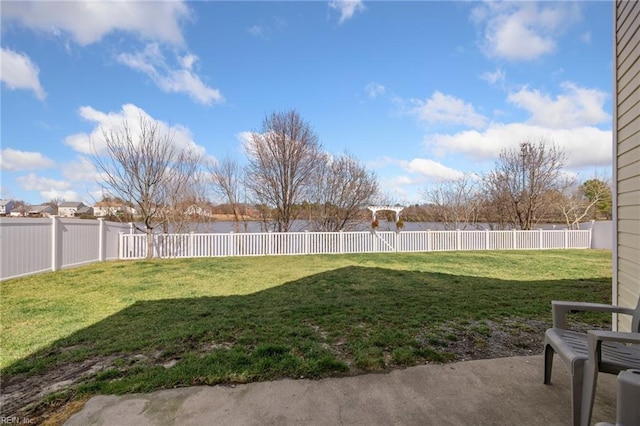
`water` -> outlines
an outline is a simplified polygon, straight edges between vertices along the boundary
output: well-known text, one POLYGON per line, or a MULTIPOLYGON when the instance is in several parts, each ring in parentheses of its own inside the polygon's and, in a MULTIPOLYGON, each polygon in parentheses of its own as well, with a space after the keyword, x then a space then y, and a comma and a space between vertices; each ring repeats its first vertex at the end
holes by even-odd
MULTIPOLYGON (((210 222, 196 222, 186 223, 179 231, 179 233, 226 233, 235 232, 237 225, 232 221, 212 221, 210 222)), ((403 231, 449 230, 453 230, 456 228, 447 228, 444 223, 434 222, 404 222, 403 231)), ((239 232, 255 233, 273 231, 273 226, 267 228, 267 224, 259 221, 239 222, 239 232)), ((312 230, 307 221, 297 220, 292 224, 290 232, 298 232, 310 231, 312 230)), ((378 231, 397 231, 395 223, 383 220, 379 220, 379 224, 378 231)), ((490 229, 489 223, 480 223, 474 225, 460 226, 460 230, 479 230, 490 229)), ((566 224, 540 224, 535 226, 535 229, 566 229, 566 224)), ((370 222, 363 222, 348 231, 370 231, 371 227, 370 222)), ((590 222, 582 224, 581 229, 590 229, 590 222)), ((162 232, 161 227, 156 227, 155 232, 162 232)), ((170 227, 170 232, 174 232, 173 227, 170 227)), ((140 223, 139 227, 144 228, 140 223)))
MULTIPOLYGON (((210 222, 194 222, 185 224, 180 231, 180 233, 224 233, 235 232, 237 225, 232 221, 212 221, 210 222)), ((404 222, 404 226, 403 231, 443 230, 447 229, 444 224, 435 222, 404 222)), ((258 221, 239 222, 239 232, 247 232, 252 233, 273 231, 273 227, 267 227, 268 224, 258 221)), ((307 221, 297 220, 292 224, 290 232, 298 232, 311 231, 312 228, 307 221)), ((383 220, 379 220, 379 224, 378 231, 397 231, 395 223, 383 220)), ((349 231, 370 231, 371 227, 370 222, 362 222, 349 229, 349 231)), ((480 227, 474 227, 468 226, 466 230, 477 229, 489 229, 488 224, 481 224, 480 227)), ((162 231, 159 227, 155 229, 160 232, 162 231)))

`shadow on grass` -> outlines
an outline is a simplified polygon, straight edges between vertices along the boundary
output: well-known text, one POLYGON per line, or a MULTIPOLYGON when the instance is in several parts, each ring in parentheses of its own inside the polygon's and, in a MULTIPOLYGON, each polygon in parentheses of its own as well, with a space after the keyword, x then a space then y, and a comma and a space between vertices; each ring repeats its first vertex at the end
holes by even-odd
MULTIPOLYGON (((289 377, 293 378, 351 374, 430 362, 445 362, 459 359, 464 349, 470 358, 500 356, 501 352, 491 351, 496 336, 525 353, 541 351, 542 332, 551 322, 550 301, 554 299, 590 301, 608 303, 610 299, 610 277, 585 280, 531 281, 505 281, 488 278, 351 266, 317 274, 251 295, 141 301, 38 352, 11 365, 3 371, 3 412, 58 388, 50 386, 59 383, 79 394, 140 392, 163 388, 203 384, 234 383, 289 377)), ((604 326, 610 321, 609 315, 590 316, 587 321, 604 326)))

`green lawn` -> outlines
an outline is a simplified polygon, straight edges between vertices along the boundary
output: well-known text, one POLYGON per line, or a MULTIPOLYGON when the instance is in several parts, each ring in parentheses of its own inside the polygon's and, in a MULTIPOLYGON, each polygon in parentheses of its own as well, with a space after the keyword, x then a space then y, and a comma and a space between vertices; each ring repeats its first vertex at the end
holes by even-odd
MULTIPOLYGON (((462 252, 225 258, 110 262, 1 282, 1 367, 3 382, 42 377, 79 365, 98 366, 73 384, 73 394, 124 393, 187 385, 254 381, 286 377, 318 377, 362 372, 430 362, 444 362, 460 359, 461 348, 482 353, 499 334, 524 351, 538 353, 542 330, 551 323, 551 299, 611 302, 611 251, 594 250, 563 251, 462 252), (531 335, 538 336, 538 342, 531 342, 531 335)), ((592 315, 587 320, 606 327, 609 315, 592 315)))

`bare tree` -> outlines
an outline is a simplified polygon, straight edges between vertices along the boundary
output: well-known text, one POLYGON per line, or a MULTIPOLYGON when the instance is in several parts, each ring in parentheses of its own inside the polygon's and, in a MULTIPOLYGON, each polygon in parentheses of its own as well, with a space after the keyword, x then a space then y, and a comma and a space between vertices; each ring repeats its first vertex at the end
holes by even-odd
POLYGON ((363 219, 368 219, 368 214, 362 210, 372 202, 373 197, 378 194, 378 184, 376 176, 365 168, 355 157, 345 153, 337 157, 325 156, 325 161, 316 174, 316 193, 308 207, 309 211, 309 220, 314 230, 335 232, 342 230, 353 229, 357 223, 361 223, 363 219))
POLYGON ((59 197, 52 197, 49 202, 45 203, 46 205, 50 206, 54 210, 54 214, 57 215, 58 213, 59 207, 63 202, 64 204, 65 200, 59 197))
POLYGON ((135 224, 137 229, 147 234, 147 257, 153 257, 153 229, 167 221, 167 212, 176 206, 175 194, 186 194, 199 157, 187 149, 178 149, 173 142, 174 133, 162 131, 157 123, 141 115, 134 128, 126 119, 110 130, 104 130, 103 135, 105 146, 103 151, 95 149, 92 156, 93 162, 99 172, 105 192, 121 199, 127 204, 135 207, 135 214, 142 221, 142 225, 135 224))
MULTIPOLYGON (((203 203, 205 199, 204 191, 205 187, 204 180, 208 177, 200 169, 202 162, 201 156, 191 153, 181 156, 179 161, 172 164, 170 178, 166 182, 165 192, 166 196, 162 207, 159 211, 158 217, 164 233, 180 233, 185 231, 192 221, 188 211, 190 207, 197 207, 203 203)), ((201 216, 196 214, 197 217, 201 216)))
POLYGON ((606 214, 611 212, 611 188, 607 183, 599 179, 595 178, 586 181, 581 184, 577 184, 575 179, 567 181, 565 189, 557 195, 559 209, 569 229, 579 229, 580 223, 586 219, 591 217, 595 219, 599 211, 605 214, 607 218, 606 214))
POLYGON ((225 199, 230 205, 232 212, 235 232, 240 232, 240 222, 244 217, 244 207, 247 204, 241 204, 244 176, 243 168, 235 160, 230 157, 226 157, 219 162, 216 162, 210 165, 210 169, 211 179, 215 192, 225 199))
POLYGON ((502 150, 494 170, 485 175, 485 188, 489 201, 501 207, 500 214, 504 217, 500 219, 520 229, 529 230, 542 218, 552 210, 553 204, 548 197, 559 190, 561 185, 561 169, 567 160, 564 152, 552 144, 548 146, 545 140, 541 138, 538 142, 526 141, 521 143, 519 149, 502 150))
POLYGON ((246 186, 255 198, 256 203, 275 209, 275 230, 285 232, 289 230, 300 211, 295 205, 309 198, 309 190, 322 158, 321 147, 317 137, 308 123, 303 120, 295 109, 282 113, 274 113, 264 119, 261 133, 253 133, 245 148, 249 162, 246 171, 246 186))
POLYGON ((430 210, 434 215, 433 220, 442 223, 446 229, 465 229, 470 226, 476 226, 479 219, 481 199, 479 193, 479 181, 475 175, 466 173, 461 179, 441 180, 435 185, 425 190, 424 193, 426 200, 430 205, 430 210))

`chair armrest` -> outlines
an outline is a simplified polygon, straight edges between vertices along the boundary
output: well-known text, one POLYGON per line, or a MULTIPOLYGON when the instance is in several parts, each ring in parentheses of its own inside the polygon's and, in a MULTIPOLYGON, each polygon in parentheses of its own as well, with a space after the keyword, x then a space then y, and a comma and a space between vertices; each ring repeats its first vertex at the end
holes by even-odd
POLYGON ((610 342, 634 344, 640 345, 640 333, 628 332, 619 332, 595 330, 587 330, 587 351, 589 359, 588 360, 587 368, 596 368, 601 358, 601 343, 609 341, 610 342))
POLYGON ((563 301, 552 301, 552 307, 553 327, 556 328, 566 329, 566 314, 573 311, 586 312, 606 312, 633 315, 635 309, 626 307, 605 304, 581 302, 563 301))
POLYGON ((611 331, 589 330, 587 333, 588 342, 590 347, 594 347, 598 342, 609 341, 613 341, 623 343, 640 344, 640 333, 628 332, 615 332, 611 331))

